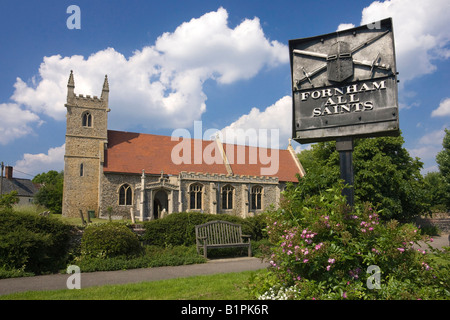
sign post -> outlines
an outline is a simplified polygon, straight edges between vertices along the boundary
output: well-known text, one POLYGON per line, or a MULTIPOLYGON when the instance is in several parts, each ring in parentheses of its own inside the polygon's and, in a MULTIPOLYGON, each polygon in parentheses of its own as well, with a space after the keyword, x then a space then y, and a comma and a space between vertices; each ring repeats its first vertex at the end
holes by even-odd
POLYGON ((345 184, 350 186, 343 189, 343 195, 346 196, 347 202, 352 207, 354 203, 354 191, 353 187, 354 181, 353 165, 352 161, 353 145, 353 140, 350 136, 350 138, 338 138, 336 141, 336 149, 339 153, 340 165, 340 179, 344 180, 345 184))
MULTIPOLYGON (((301 144, 333 140, 337 142, 336 147, 340 154, 341 177, 348 185, 353 185, 352 151, 354 138, 384 136, 397 136, 399 131, 397 77, 392 20, 389 18, 378 22, 354 28, 323 35, 289 41, 292 83, 293 113, 293 139, 301 144)), ((349 204, 353 204, 353 191, 346 188, 345 193, 349 204)))

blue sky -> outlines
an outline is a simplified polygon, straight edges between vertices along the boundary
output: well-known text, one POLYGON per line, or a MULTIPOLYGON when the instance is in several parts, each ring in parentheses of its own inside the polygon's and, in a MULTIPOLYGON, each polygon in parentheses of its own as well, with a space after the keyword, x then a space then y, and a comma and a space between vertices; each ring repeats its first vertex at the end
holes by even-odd
MULTIPOLYGON (((74 70, 76 94, 100 95, 104 77, 108 73, 110 89, 109 129, 169 135, 178 128, 193 129, 194 121, 201 121, 202 129, 247 128, 279 130, 279 148, 285 148, 291 133, 291 85, 288 40, 329 33, 346 26, 357 26, 389 17, 393 17, 399 80, 400 127, 408 150, 412 156, 422 158, 425 172, 437 170, 435 156, 442 148, 444 129, 450 127, 450 47, 449 2, 443 0, 421 1, 417 0, 365 1, 249 1, 137 1, 76 1, 44 1, 2 0, 0 8, 0 161, 15 167, 15 176, 29 178, 41 172, 63 169, 66 86, 70 70, 74 70), (69 29, 66 23, 71 14, 66 11, 71 4, 80 7, 81 29, 69 29)), ((309 146, 293 143, 298 151, 309 146)))

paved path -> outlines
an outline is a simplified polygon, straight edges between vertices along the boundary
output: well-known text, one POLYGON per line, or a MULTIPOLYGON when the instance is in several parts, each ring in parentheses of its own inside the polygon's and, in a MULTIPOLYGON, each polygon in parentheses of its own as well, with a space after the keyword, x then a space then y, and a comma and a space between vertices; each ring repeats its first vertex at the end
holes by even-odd
MULTIPOLYGON (((210 274, 248 271, 249 270, 259 270, 267 267, 268 263, 262 263, 259 258, 240 258, 209 260, 207 263, 189 265, 138 269, 114 271, 81 273, 81 288, 111 284, 116 284, 137 283, 147 281, 151 281, 210 274)), ((67 281, 70 276, 69 274, 56 274, 52 275, 47 275, 21 278, 3 279, 0 280, 0 295, 8 294, 16 292, 67 289, 67 281)))
MULTIPOLYGON (((443 246, 450 246, 450 235, 448 234, 442 234, 439 236, 432 236, 430 237, 434 240, 427 243, 434 247, 432 248, 438 249, 442 249, 443 246)), ((423 243, 419 242, 420 247, 417 248, 420 248, 427 251, 428 247, 425 243, 423 243)), ((416 244, 414 247, 418 247, 417 246, 416 244)))

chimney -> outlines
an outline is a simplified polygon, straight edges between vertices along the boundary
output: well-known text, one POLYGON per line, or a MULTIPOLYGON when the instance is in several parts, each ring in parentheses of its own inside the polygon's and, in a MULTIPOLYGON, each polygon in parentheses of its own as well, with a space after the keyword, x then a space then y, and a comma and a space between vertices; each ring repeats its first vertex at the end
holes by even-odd
POLYGON ((6 179, 12 179, 13 177, 13 167, 11 166, 5 166, 5 175, 6 179))

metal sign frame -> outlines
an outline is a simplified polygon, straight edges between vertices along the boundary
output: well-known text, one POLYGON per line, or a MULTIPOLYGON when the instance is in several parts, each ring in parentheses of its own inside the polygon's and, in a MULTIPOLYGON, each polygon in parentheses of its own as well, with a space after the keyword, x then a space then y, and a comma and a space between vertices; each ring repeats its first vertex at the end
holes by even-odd
POLYGON ((289 40, 291 69, 293 108, 293 139, 300 143, 308 143, 331 140, 347 137, 362 137, 399 135, 397 75, 392 20, 388 18, 374 23, 350 29, 308 38, 289 40))

